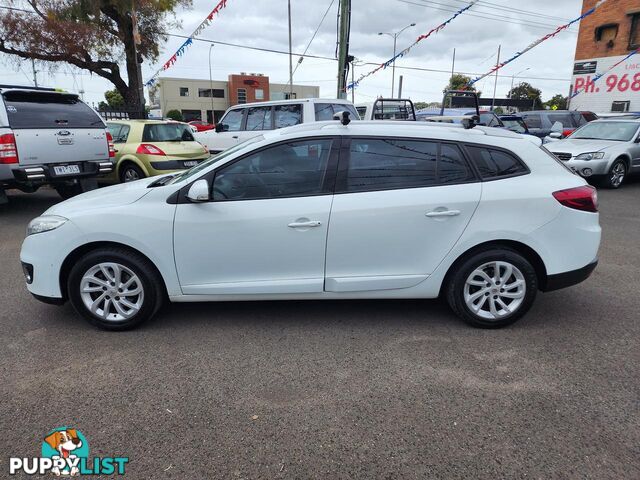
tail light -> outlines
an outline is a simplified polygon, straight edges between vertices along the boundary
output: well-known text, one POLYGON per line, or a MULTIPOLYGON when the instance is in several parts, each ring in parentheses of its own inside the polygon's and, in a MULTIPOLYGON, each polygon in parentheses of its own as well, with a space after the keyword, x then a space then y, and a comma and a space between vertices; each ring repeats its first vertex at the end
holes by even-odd
POLYGON ((595 188, 590 186, 582 186, 579 187, 553 192, 553 195, 556 200, 563 205, 569 208, 590 212, 598 212, 598 205, 597 192, 595 188))
POLYGON ((10 133, 11 134, 6 134, 0 135, 0 164, 13 164, 18 163, 18 154, 14 134, 10 133))
POLYGON ((140 154, 153 155, 167 155, 162 150, 154 145, 150 144, 143 143, 137 148, 136 153, 140 154))
POLYGON ((108 144, 108 148, 109 156, 110 158, 115 157, 116 149, 115 151, 115 146, 113 142, 113 138, 110 132, 107 131, 106 136, 108 144))

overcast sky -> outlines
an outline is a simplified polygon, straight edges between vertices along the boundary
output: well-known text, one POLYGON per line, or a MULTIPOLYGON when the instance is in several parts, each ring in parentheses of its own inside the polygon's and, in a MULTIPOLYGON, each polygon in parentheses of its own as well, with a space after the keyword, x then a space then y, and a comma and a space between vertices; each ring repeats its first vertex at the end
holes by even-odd
MULTIPOLYGON (((418 101, 439 101, 450 74, 453 51, 456 47, 456 72, 483 74, 495 63, 498 46, 502 45, 502 59, 508 58, 533 41, 580 14, 582 0, 481 0, 478 4, 455 20, 443 30, 415 46, 408 55, 397 62, 396 67, 416 67, 442 71, 438 72, 396 69, 396 88, 399 74, 404 76, 403 95, 418 101)), ((398 38, 398 50, 410 45, 420 33, 425 33, 451 16, 453 11, 467 4, 464 0, 352 0, 352 19, 350 53, 363 61, 381 63, 393 55, 393 40, 388 36, 379 36, 377 32, 395 32, 415 21, 416 26, 408 29, 398 38)), ((287 0, 228 0, 227 8, 200 34, 201 38, 284 51, 288 49, 287 0)), ((500 71, 505 77, 498 79, 497 97, 505 97, 514 74, 541 89, 545 100, 558 93, 567 94, 571 75, 578 25, 545 42, 500 71)), ((218 44, 212 49, 213 79, 226 80, 229 73, 252 72, 268 75, 273 83, 286 83, 288 79, 288 56, 226 46, 218 44)), ((293 52, 302 54, 332 0, 292 0, 293 52)), ((74 91, 85 90, 85 100, 97 103, 112 85, 99 77, 65 66, 54 75, 39 73, 39 83, 74 91)), ((337 62, 329 59, 306 58, 294 76, 294 83, 320 85, 321 97, 336 97, 337 62)), ((164 76, 209 79, 208 58, 209 44, 196 41, 164 76)), ((335 53, 337 0, 335 0, 307 54, 334 58, 335 53)), ((370 100, 379 95, 389 96, 391 92, 391 67, 365 79, 356 90, 356 102, 370 100)), ((192 10, 175 12, 183 25, 176 33, 189 35, 215 5, 215 0, 194 0, 192 10)), ((6 61, 6 55, 3 62, 6 66, 0 74, 0 83, 32 84, 31 63, 25 63, 19 71, 6 61)), ((171 37, 157 63, 162 64, 185 39, 171 37)), ((485 96, 492 96, 494 76, 478 83, 485 96)), ((147 80, 159 66, 144 64, 143 77, 147 80)), ((372 64, 356 67, 356 76, 375 68, 372 64)))

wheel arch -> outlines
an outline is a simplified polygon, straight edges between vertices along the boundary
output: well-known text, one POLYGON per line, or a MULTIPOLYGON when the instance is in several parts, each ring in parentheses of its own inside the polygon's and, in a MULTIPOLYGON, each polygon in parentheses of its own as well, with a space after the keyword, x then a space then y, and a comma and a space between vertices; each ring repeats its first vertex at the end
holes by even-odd
POLYGON ((631 157, 626 153, 620 153, 614 157, 610 165, 609 166, 609 171, 613 165, 616 161, 621 159, 624 161, 627 168, 627 174, 630 172, 631 168, 631 157))
POLYGON ((137 157, 133 156, 127 156, 120 159, 117 164, 116 170, 116 174, 119 180, 121 168, 125 165, 129 163, 133 164, 138 167, 144 172, 146 176, 150 176, 149 172, 144 163, 140 161, 137 157))
POLYGON ((547 279, 547 272, 545 264, 539 254, 531 247, 521 242, 512 240, 491 240, 474 246, 462 253, 449 267, 440 287, 440 296, 448 284, 451 277, 459 265, 475 254, 487 250, 500 247, 512 250, 526 258, 531 264, 535 270, 538 281, 538 289, 542 290, 546 287, 547 279))
POLYGON ((165 278, 152 260, 142 252, 137 249, 123 243, 108 241, 97 241, 88 243, 78 247, 69 253, 63 262, 60 270, 59 279, 60 289, 62 296, 66 301, 69 298, 67 288, 67 283, 69 275, 73 266, 81 257, 90 252, 102 248, 117 248, 124 249, 142 256, 152 267, 157 275, 161 280, 164 295, 167 296, 167 287, 165 278))

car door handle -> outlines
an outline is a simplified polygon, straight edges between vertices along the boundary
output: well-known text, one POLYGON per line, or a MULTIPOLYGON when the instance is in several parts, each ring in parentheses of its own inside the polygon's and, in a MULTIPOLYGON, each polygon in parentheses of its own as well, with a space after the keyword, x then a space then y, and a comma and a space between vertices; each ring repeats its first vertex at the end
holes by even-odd
POLYGON ((447 217, 460 215, 461 212, 458 210, 438 210, 436 211, 432 211, 425 214, 425 216, 430 217, 447 217))
POLYGON ((288 227, 293 228, 309 228, 322 226, 320 221, 306 221, 304 222, 293 222, 288 224, 288 227))
POLYGON ((240 138, 236 135, 231 137, 234 139, 236 139, 240 138))

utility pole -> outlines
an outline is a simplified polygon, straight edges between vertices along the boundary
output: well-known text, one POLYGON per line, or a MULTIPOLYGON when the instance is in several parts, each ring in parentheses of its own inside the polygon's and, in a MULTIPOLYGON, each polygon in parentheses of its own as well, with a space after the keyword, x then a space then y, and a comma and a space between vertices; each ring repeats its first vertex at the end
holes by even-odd
POLYGON ((135 8, 134 0, 132 0, 131 5, 132 37, 133 35, 133 49, 134 57, 136 60, 136 74, 138 87, 139 107, 138 105, 140 118, 146 118, 145 109, 144 84, 143 83, 141 67, 141 58, 138 53, 137 48, 141 41, 138 29, 137 18, 135 8))
POLYGON ((211 52, 214 45, 213 43, 210 44, 209 53, 209 69, 210 85, 211 107, 211 124, 215 124, 214 111, 214 107, 213 86, 212 76, 211 61, 211 52))
POLYGON ((34 86, 37 87, 38 87, 37 77, 37 73, 34 59, 31 59, 32 68, 33 74, 33 78, 34 86))
POLYGON ((289 98, 293 98, 293 89, 292 82, 293 72, 292 49, 292 34, 291 11, 291 0, 288 0, 288 30, 289 52, 289 98))
POLYGON ((337 93, 337 98, 343 99, 347 99, 346 88, 346 71, 349 48, 349 38, 351 6, 351 0, 340 0, 339 11, 339 29, 338 42, 339 46, 338 51, 338 70, 337 93))
MULTIPOLYGON (((495 100, 497 88, 498 75, 498 71, 496 68, 496 73, 494 85, 493 99, 492 100, 491 111, 493 111, 495 106, 495 100)), ((497 58, 496 67, 498 67, 500 63, 501 45, 499 45, 497 54, 497 58)))
POLYGON ((454 47, 453 52, 452 67, 451 74, 452 79, 455 73, 455 64, 456 54, 456 50, 454 47))
POLYGON ((355 56, 351 63, 351 86, 352 84, 351 93, 352 98, 351 102, 355 104, 355 88, 354 84, 355 80, 355 56))
POLYGON ((403 77, 401 74, 399 77, 398 98, 402 98, 403 77))

